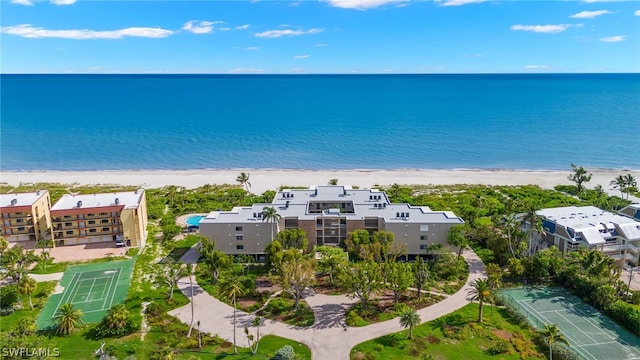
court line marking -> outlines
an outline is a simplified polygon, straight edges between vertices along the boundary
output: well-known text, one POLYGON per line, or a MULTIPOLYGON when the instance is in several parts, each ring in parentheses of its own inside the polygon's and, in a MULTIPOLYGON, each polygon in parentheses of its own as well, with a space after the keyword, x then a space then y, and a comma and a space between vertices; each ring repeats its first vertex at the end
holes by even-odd
MULTIPOLYGON (((584 349, 583 349, 579 346, 574 347, 577 351, 583 355, 585 355, 584 353, 586 352, 586 357, 589 358, 593 358, 593 360, 598 360, 598 358, 591 354, 588 350, 584 349)), ((536 316, 537 311, 525 300, 519 300, 518 302, 523 304, 529 309, 530 309, 533 316, 539 319, 537 315, 536 316)), ((542 314, 538 314, 544 319, 542 322, 548 324, 555 324, 552 322, 542 314)))
MULTIPOLYGON (((77 281, 75 281, 77 275, 81 274, 79 273, 74 273, 70 282, 70 289, 69 294, 71 294, 73 289, 74 289, 77 284, 77 281)), ((52 315, 53 318, 59 309, 59 307, 63 304, 63 300, 64 300, 67 293, 66 294, 66 290, 62 295, 59 302, 52 315)), ((66 297, 68 297, 68 300, 70 300, 70 295, 66 297)))
MULTIPOLYGON (((112 306, 113 300, 115 296, 116 291, 120 276, 121 272, 121 271, 118 271, 118 276, 116 281, 116 285, 114 287, 111 300, 109 305, 109 309, 112 306)), ((122 268, 118 269, 120 270, 122 268)))
POLYGON ((108 283, 104 284, 107 285, 103 290, 103 292, 101 295, 101 299, 103 299, 105 300, 102 305, 101 308, 103 311, 105 308, 106 301, 108 298, 109 290, 110 290, 113 283, 114 273, 111 273, 109 277, 108 283), (105 293, 106 290, 106 295, 105 293))
POLYGON ((577 345, 583 347, 592 346, 596 346, 612 344, 619 344, 615 341, 610 341, 612 342, 605 342, 589 344, 579 345, 577 345))

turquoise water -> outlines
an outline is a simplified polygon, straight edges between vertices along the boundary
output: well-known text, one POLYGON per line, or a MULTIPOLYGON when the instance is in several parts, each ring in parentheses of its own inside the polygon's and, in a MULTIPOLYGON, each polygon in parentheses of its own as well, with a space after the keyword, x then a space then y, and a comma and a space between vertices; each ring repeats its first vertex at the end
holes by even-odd
POLYGON ((191 217, 187 217, 185 221, 187 225, 191 226, 192 227, 199 227, 199 222, 206 216, 189 216, 191 217))
POLYGON ((0 170, 115 170, 237 168, 345 169, 451 168, 514 169, 568 169, 570 162, 590 167, 640 169, 640 74, 548 74, 542 75, 507 74, 503 75, 112 75, 1 75, 0 170))

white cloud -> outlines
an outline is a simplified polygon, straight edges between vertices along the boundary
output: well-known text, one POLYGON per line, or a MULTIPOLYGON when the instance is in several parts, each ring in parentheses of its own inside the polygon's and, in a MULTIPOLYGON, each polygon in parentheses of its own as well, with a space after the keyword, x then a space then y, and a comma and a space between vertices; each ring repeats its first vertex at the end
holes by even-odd
POLYGON ((221 21, 213 21, 215 22, 207 21, 192 20, 187 22, 186 22, 182 28, 183 30, 188 31, 195 34, 205 34, 213 32, 213 25, 225 23, 221 21))
POLYGON ((640 10, 636 10, 634 13, 635 16, 640 16, 640 10))
POLYGON ((29 0, 11 0, 10 2, 13 4, 29 6, 33 6, 34 4, 29 0))
POLYGON ((75 0, 51 0, 51 3, 57 5, 61 6, 66 5, 71 5, 75 3, 77 1, 75 0))
POLYGON ((328 0, 330 6, 341 8, 348 8, 361 10, 378 7, 384 5, 394 3, 400 3, 408 0, 328 0))
POLYGON ((325 43, 319 43, 314 45, 316 47, 325 47, 328 45, 325 43))
POLYGON ((621 42, 625 40, 625 36, 609 36, 611 37, 606 37, 600 38, 600 41, 603 42, 621 42))
POLYGON ((458 6, 475 3, 481 3, 486 1, 488 0, 437 0, 434 2, 439 3, 439 6, 458 6))
POLYGON ((322 31, 322 29, 313 28, 308 30, 294 30, 290 29, 282 30, 270 30, 258 33, 255 34, 255 37, 266 38, 277 38, 285 36, 289 37, 302 35, 309 34, 314 34, 318 33, 322 31))
POLYGON ((232 69, 228 72, 235 74, 247 74, 264 73, 264 70, 260 68, 236 68, 232 69))
POLYGON ((245 50, 253 51, 260 50, 260 47, 252 46, 250 47, 246 47, 245 50))
POLYGON ((228 31, 231 29, 228 27, 223 27, 218 29, 220 31, 228 31))
POLYGON ((523 67, 527 69, 549 69, 552 67, 548 65, 527 65, 523 67))
POLYGON ((304 59, 309 58, 309 55, 305 54, 306 55, 298 55, 294 56, 294 59, 304 59))
POLYGON ((613 2, 624 1, 622 0, 583 0, 583 2, 587 3, 591 3, 606 2, 613 2))
POLYGON ((539 33, 558 33, 564 31, 570 27, 579 25, 562 24, 554 25, 523 25, 519 24, 511 26, 511 30, 518 31, 527 31, 539 33))
POLYGON ((243 24, 245 25, 237 26, 234 28, 237 30, 245 30, 249 28, 250 26, 250 24, 243 24))
POLYGON ((572 18, 587 19, 592 19, 602 15, 609 14, 613 13, 612 12, 607 10, 599 10, 595 11, 583 11, 570 16, 568 17, 572 18))
POLYGON ((20 24, 22 25, 3 27, 0 30, 3 33, 29 38, 59 38, 85 40, 86 39, 119 39, 127 36, 132 37, 163 38, 173 34, 173 31, 160 28, 142 27, 132 27, 116 30, 100 31, 85 29, 57 30, 50 30, 33 26, 29 24, 20 24))

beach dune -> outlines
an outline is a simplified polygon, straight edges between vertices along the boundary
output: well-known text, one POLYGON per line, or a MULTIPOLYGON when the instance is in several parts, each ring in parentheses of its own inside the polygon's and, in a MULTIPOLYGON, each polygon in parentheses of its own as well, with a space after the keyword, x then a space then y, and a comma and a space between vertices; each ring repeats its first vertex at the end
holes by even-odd
MULTIPOLYGON (((236 179, 240 172, 250 173, 251 192, 259 194, 267 190, 274 190, 282 186, 302 186, 325 185, 332 179, 338 179, 338 184, 369 188, 376 185, 385 186, 393 184, 431 184, 435 185, 454 184, 519 185, 531 184, 550 189, 559 184, 573 184, 567 178, 571 171, 515 170, 474 170, 458 169, 448 170, 410 169, 388 170, 296 170, 274 169, 213 169, 209 170, 155 170, 133 171, 3 171, 0 177, 0 181, 11 185, 44 182, 91 184, 111 184, 134 185, 144 188, 154 188, 170 185, 183 186, 187 188, 194 188, 207 184, 237 184, 236 179)), ((586 187, 602 186, 608 193, 620 195, 619 191, 611 186, 610 182, 618 175, 631 173, 636 179, 640 179, 640 171, 608 170, 588 170, 594 175, 586 187)))

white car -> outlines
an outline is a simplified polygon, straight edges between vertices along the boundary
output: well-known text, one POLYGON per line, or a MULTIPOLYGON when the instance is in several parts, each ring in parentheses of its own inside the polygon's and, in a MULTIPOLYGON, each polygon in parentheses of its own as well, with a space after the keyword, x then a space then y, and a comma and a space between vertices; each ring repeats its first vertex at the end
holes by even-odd
POLYGON ((116 246, 119 247, 124 247, 125 245, 124 241, 122 240, 116 240, 116 246))

